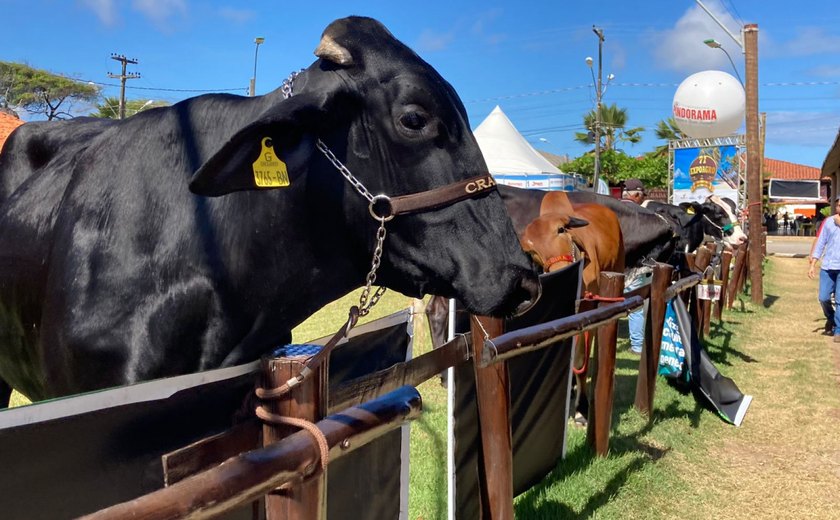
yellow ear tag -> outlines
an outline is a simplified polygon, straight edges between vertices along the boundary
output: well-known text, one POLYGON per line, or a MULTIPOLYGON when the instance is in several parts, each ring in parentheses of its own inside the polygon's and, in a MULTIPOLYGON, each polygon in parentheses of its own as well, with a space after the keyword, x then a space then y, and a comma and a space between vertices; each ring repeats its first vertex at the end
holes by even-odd
POLYGON ((690 207, 686 209, 686 213, 690 215, 694 215, 695 213, 695 211, 693 207, 690 207))
POLYGON ((261 142, 261 149, 260 156, 252 165, 255 183, 259 187, 284 187, 290 185, 286 164, 278 158, 274 151, 271 137, 264 137, 261 142))

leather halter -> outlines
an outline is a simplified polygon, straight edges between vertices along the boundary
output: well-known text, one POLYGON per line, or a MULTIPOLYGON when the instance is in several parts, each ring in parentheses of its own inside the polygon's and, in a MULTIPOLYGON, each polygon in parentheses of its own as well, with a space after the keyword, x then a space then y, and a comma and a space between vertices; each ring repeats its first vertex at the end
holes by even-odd
POLYGON ((379 220, 389 220, 398 215, 432 210, 470 198, 478 197, 496 189, 496 184, 492 176, 488 173, 425 191, 411 194, 392 197, 381 195, 374 196, 370 204, 370 211, 373 217, 379 220))
POLYGON ((550 272, 551 267, 556 264, 562 262, 566 262, 570 264, 578 260, 580 252, 571 235, 566 230, 563 234, 568 238, 570 245, 571 253, 564 255, 558 255, 551 257, 545 261, 544 266, 545 272, 550 272))
POLYGON ((560 255, 552 257, 547 260, 545 269, 548 270, 555 264, 561 262, 573 263, 576 260, 573 254, 568 254, 566 255, 560 255))

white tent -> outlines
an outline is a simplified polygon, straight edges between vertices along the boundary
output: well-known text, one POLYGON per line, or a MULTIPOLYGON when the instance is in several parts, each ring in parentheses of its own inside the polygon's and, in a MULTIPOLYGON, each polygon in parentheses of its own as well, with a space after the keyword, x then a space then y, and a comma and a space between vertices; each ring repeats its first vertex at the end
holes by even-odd
POLYGON ((576 176, 564 174, 534 149, 518 131, 498 105, 493 110, 475 130, 474 135, 482 152, 490 172, 499 183, 527 188, 575 190, 576 176))

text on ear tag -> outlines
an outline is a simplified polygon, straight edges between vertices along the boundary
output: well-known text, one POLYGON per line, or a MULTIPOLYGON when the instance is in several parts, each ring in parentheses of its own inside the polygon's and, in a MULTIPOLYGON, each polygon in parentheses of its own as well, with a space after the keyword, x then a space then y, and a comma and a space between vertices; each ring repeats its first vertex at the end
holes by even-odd
POLYGON ((286 165, 274 152, 272 141, 270 137, 264 137, 261 142, 261 150, 259 158, 252 165, 256 187, 280 187, 289 186, 290 182, 286 165))

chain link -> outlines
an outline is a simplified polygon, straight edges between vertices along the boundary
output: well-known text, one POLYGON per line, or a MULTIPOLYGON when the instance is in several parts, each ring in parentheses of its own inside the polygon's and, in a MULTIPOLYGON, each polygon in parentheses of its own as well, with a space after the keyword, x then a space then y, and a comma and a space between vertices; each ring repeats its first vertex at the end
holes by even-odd
POLYGON ((316 142, 317 147, 358 193, 364 197, 369 203, 373 202, 374 197, 366 188, 332 152, 320 138, 316 142))
MULTIPOLYGON (((367 200, 370 205, 370 210, 375 219, 379 221, 379 227, 376 234, 376 243, 373 255, 371 269, 366 277, 366 284, 360 296, 359 305, 359 316, 364 318, 378 302, 386 291, 385 287, 379 286, 372 296, 369 294, 376 279, 376 273, 380 265, 386 233, 385 222, 390 219, 374 215, 373 210, 374 197, 366 188, 334 154, 319 137, 315 145, 358 193, 367 200)), ((281 87, 285 100, 292 96, 292 85, 295 79, 299 75, 300 71, 291 72, 289 77, 285 79, 281 87)))
POLYGON ((359 313, 360 317, 367 315, 372 308, 377 303, 384 293, 387 288, 379 286, 376 291, 369 301, 370 290, 376 279, 376 272, 380 265, 384 241, 386 236, 385 221, 380 219, 380 225, 377 231, 376 241, 376 245, 374 250, 371 268, 366 278, 366 285, 360 297, 359 306, 359 313))

